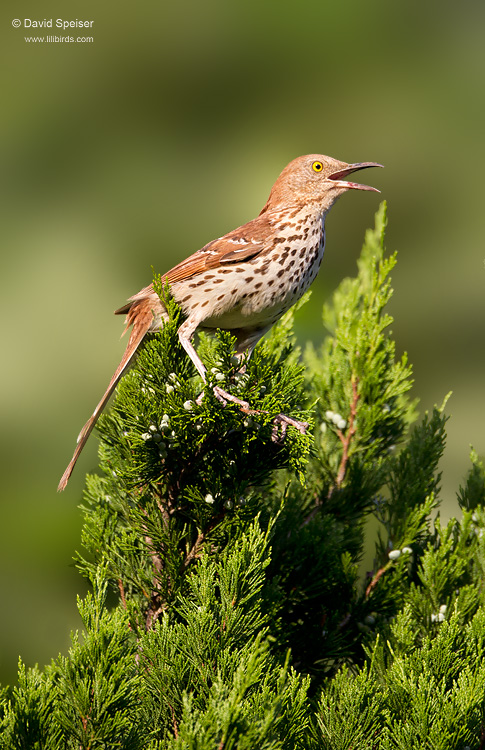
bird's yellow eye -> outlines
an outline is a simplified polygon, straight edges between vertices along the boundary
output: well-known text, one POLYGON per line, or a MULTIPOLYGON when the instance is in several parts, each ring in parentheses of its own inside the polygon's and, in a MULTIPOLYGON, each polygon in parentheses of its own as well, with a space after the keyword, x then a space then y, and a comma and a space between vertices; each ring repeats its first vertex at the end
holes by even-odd
POLYGON ((312 165, 312 169, 316 172, 321 172, 323 168, 323 165, 321 161, 314 161, 312 165))

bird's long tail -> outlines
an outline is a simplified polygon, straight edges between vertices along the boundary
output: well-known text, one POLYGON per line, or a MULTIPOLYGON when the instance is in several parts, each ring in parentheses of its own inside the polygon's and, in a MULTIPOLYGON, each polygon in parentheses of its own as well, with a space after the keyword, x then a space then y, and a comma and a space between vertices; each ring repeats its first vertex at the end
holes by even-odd
POLYGON ((142 341, 149 330, 153 329, 154 319, 153 312, 149 300, 145 299, 130 305, 120 311, 128 312, 127 327, 133 325, 129 341, 120 363, 113 376, 104 395, 94 410, 93 414, 83 427, 78 437, 75 451, 58 485, 58 491, 64 490, 80 455, 99 417, 118 383, 132 361, 142 341))

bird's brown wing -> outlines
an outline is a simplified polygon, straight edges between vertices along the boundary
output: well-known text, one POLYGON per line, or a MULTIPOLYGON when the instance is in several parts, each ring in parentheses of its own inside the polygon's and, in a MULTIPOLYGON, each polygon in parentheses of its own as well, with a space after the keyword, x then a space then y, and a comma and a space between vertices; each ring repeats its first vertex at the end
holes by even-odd
POLYGON ((257 218, 221 237, 209 243, 165 274, 162 278, 170 283, 186 280, 199 273, 213 269, 219 266, 250 260, 260 254, 267 246, 267 238, 269 227, 269 221, 266 216, 257 218))

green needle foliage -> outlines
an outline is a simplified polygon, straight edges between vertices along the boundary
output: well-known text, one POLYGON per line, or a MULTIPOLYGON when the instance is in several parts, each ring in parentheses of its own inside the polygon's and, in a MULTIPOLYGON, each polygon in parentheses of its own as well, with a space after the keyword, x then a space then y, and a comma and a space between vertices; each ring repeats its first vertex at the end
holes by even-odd
POLYGON ((479 749, 485 746, 485 468, 473 451, 471 472, 457 494, 463 517, 440 523, 440 463, 446 441, 444 405, 416 422, 416 405, 409 396, 413 376, 405 356, 397 358, 386 306, 392 293, 390 275, 397 258, 384 256, 385 206, 377 213, 375 229, 367 232, 356 278, 344 280, 322 312, 327 336, 318 350, 308 344, 303 353, 297 346, 291 328, 296 308, 286 315, 248 361, 237 362, 229 334, 200 338, 199 351, 209 371, 204 385, 176 338, 182 315, 158 279, 155 286, 169 308, 170 322, 146 343, 134 367, 120 385, 112 409, 99 420, 101 474, 88 477, 84 499, 83 551, 76 558, 80 570, 92 583, 92 592, 78 605, 84 629, 72 636, 72 648, 43 669, 19 667, 19 684, 0 693, 0 748, 70 749, 129 748, 136 750, 313 750, 479 749), (290 426, 284 434, 276 415, 283 413, 310 424, 305 435, 290 426), (248 408, 222 403, 213 395, 216 384, 247 402, 248 408), (370 571, 362 569, 363 551, 375 553, 370 571))

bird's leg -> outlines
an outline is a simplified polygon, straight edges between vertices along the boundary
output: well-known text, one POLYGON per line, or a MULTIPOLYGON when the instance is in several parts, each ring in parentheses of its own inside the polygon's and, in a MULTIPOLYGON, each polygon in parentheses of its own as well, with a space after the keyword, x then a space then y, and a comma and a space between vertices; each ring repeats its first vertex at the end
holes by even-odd
POLYGON ((189 318, 181 325, 177 332, 180 343, 193 363, 205 384, 206 381, 206 369, 195 349, 192 343, 192 339, 198 324, 191 323, 189 318))
MULTIPOLYGON (((187 353, 200 375, 205 384, 207 371, 196 351, 192 343, 192 339, 198 324, 193 325, 188 318, 178 330, 179 341, 187 353)), ((244 413, 250 414, 257 413, 251 409, 248 403, 227 392, 218 386, 214 386, 213 392, 217 399, 224 405, 228 402, 236 403, 244 413)), ((198 397, 197 401, 202 400, 203 394, 198 397)))

